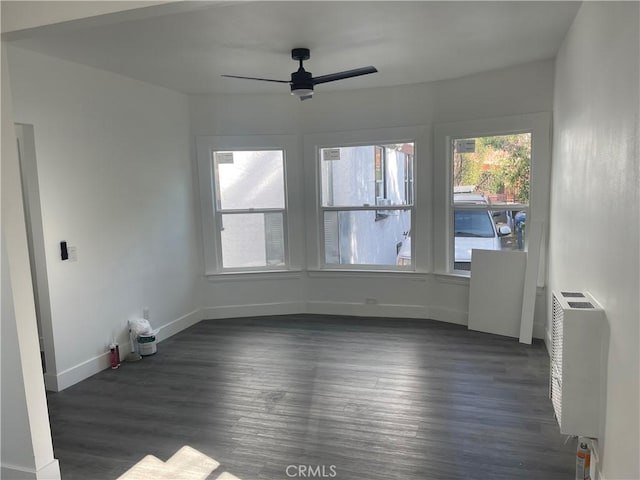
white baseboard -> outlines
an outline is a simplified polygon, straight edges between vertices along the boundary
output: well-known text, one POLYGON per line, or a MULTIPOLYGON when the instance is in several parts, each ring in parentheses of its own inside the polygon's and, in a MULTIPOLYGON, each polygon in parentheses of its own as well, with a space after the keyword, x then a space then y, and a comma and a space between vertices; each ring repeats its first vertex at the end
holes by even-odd
MULTIPOLYGON (((44 375, 46 389, 54 391, 61 391, 110 367, 110 356, 109 351, 91 358, 81 363, 56 374, 48 373, 44 375)), ((160 327, 156 337, 159 342, 168 338, 202 320, 202 310, 198 309, 191 312, 160 327)))
POLYGON ((287 302, 211 307, 202 309, 202 319, 235 318, 249 316, 260 316, 308 313, 313 314, 359 316, 430 319, 463 325, 467 324, 467 312, 444 308, 436 308, 419 305, 384 304, 371 304, 348 302, 314 301, 306 302, 287 302))
POLYGON ((224 306, 203 308, 202 319, 234 318, 250 316, 260 316, 308 313, 313 314, 382 317, 430 319, 463 325, 467 325, 468 312, 444 308, 427 307, 420 305, 382 304, 370 304, 349 302, 315 301, 307 302, 290 302, 224 306))
POLYGON ((55 459, 38 470, 25 468, 7 464, 2 464, 1 469, 0 478, 10 480, 60 480, 61 478, 59 464, 58 460, 55 459))
POLYGON ((91 358, 75 366, 58 373, 55 377, 55 382, 56 391, 61 391, 85 379, 90 377, 99 372, 110 367, 110 356, 109 351, 105 353, 91 358))
POLYGON ((431 307, 420 305, 386 304, 370 304, 343 302, 312 301, 307 303, 307 307, 306 312, 318 314, 381 317, 402 318, 429 319, 462 325, 467 325, 468 321, 468 315, 466 311, 462 311, 440 307, 431 307))
POLYGON ((443 322, 467 326, 468 324, 468 312, 444 307, 427 307, 427 315, 423 318, 427 318, 443 322))
POLYGON ((38 480, 57 480, 61 479, 61 475, 59 465, 59 460, 55 459, 45 466, 39 469, 36 474, 38 480))
POLYGON ((161 327, 156 335, 157 342, 161 342, 166 339, 194 325, 203 319, 203 312, 201 309, 197 309, 183 316, 168 323, 161 327))
POLYGON ((270 303, 208 307, 201 309, 201 319, 216 319, 261 316, 278 315, 305 313, 304 302, 279 302, 275 303, 270 303))
POLYGON ((314 301, 310 301, 306 303, 305 312, 313 314, 338 315, 355 316, 386 317, 411 318, 425 318, 426 310, 424 306, 412 305, 376 304, 372 304, 344 302, 314 301))

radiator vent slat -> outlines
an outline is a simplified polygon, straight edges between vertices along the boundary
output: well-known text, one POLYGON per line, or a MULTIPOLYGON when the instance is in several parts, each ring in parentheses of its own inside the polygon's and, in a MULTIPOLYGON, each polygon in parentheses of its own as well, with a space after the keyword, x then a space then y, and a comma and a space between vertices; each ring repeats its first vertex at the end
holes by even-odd
POLYGON ((594 307, 592 303, 588 302, 568 302, 568 304, 571 308, 582 309, 593 309, 594 307))

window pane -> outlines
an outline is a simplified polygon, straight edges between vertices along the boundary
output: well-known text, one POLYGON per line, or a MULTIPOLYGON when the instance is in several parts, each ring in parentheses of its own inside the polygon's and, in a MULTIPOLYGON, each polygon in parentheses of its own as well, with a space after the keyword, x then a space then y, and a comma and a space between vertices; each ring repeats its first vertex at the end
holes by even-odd
POLYGON ((483 196, 489 204, 529 204, 529 189, 531 146, 531 133, 518 134, 458 139, 454 141, 453 150, 453 179, 454 203, 460 197, 470 194, 483 196))
POLYGON ((528 205, 531 150, 531 133, 456 139, 453 144, 452 173, 453 181, 452 201, 454 208, 454 270, 471 270, 471 253, 473 249, 497 250, 524 250, 524 230, 526 212, 513 208, 517 205, 528 205), (475 209, 463 208, 473 205, 475 209))
POLYGON ((411 204, 413 196, 413 143, 324 148, 320 149, 322 206, 404 205, 411 204))
POLYGON ((454 270, 471 270, 472 249, 495 250, 523 250, 526 216, 526 212, 493 210, 487 205, 487 210, 456 208, 454 212, 454 270))
MULTIPOLYGON (((376 265, 396 265, 402 242, 407 241, 408 233, 411 228, 411 214, 409 209, 402 210, 387 211, 388 216, 382 221, 375 222, 376 211, 336 211, 324 212, 324 225, 325 259, 326 264, 376 265)), ((410 242, 408 263, 403 264, 410 264, 410 242)))
POLYGON ((285 204, 284 195, 284 171, 283 152, 274 150, 264 150, 262 151, 240 151, 214 152, 213 159, 217 174, 218 200, 218 210, 261 208, 284 208, 285 204))
POLYGON ((284 227, 283 214, 279 212, 271 212, 267 213, 233 214, 223 214, 221 235, 223 268, 239 268, 254 267, 277 266, 285 264, 284 251, 284 227))
POLYGON ((464 211, 466 210, 455 210, 454 228, 455 236, 458 237, 485 238, 493 238, 496 233, 490 214, 486 211, 476 210, 464 211))
POLYGON ((495 225, 501 235, 501 250, 524 250, 526 227, 526 222, 527 212, 516 210, 493 210, 492 214, 495 225), (510 233, 504 233, 507 231, 502 227, 509 227, 510 233))
POLYGON ((456 209, 454 212, 454 240, 455 246, 454 269, 459 270, 470 270, 472 251, 473 249, 496 250, 501 250, 501 240, 498 236, 491 214, 488 210, 468 210, 456 209))

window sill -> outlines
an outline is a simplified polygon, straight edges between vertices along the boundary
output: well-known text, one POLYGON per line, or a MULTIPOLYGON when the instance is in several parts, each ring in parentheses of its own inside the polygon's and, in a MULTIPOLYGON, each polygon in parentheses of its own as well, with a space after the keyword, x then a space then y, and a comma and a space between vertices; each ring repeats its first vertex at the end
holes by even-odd
POLYGON ((470 273, 450 272, 439 272, 434 274, 437 281, 441 283, 469 286, 470 280, 470 273))
POLYGON ((257 270, 255 271, 235 271, 211 273, 204 274, 208 282, 214 282, 241 281, 254 280, 290 279, 298 279, 302 277, 302 270, 257 270))

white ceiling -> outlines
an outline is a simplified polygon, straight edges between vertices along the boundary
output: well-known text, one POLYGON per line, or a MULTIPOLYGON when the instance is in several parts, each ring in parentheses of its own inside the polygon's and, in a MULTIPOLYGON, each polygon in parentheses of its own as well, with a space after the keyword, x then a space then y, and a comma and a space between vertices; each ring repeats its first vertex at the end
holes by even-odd
POLYGON ((186 93, 227 93, 278 92, 289 87, 281 84, 222 78, 221 73, 288 80, 296 65, 290 57, 291 47, 311 48, 311 59, 304 64, 307 70, 319 75, 370 65, 376 66, 380 73, 318 86, 317 89, 332 90, 388 86, 446 79, 554 57, 579 7, 577 2, 427 2, 423 1, 275 2, 181 2, 179 8, 148 7, 133 13, 76 21, 29 31, 25 34, 12 37, 14 45, 110 71, 186 93))

